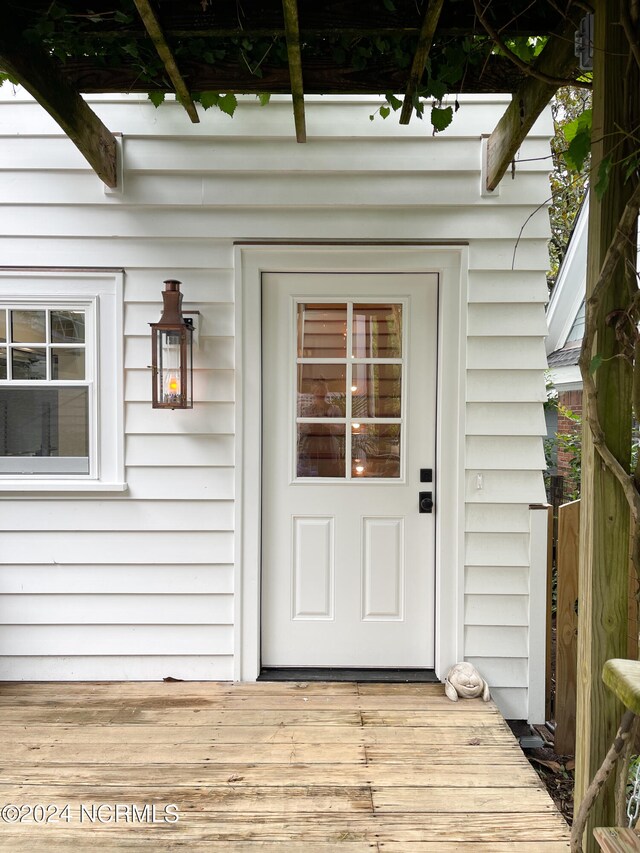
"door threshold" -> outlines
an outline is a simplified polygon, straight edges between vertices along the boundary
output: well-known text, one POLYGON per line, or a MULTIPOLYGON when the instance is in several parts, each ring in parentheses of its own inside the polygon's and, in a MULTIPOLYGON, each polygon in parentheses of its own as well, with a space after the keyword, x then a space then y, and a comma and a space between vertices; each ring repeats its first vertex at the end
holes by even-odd
POLYGON ((412 668, 367 668, 301 667, 263 667, 256 681, 276 681, 280 682, 295 681, 354 682, 385 683, 440 683, 433 669, 412 668))

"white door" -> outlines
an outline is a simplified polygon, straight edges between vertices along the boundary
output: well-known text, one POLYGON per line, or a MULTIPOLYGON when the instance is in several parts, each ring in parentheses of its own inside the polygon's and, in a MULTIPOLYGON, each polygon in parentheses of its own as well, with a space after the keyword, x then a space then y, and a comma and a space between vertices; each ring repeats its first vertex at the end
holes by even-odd
POLYGON ((430 667, 434 665, 434 513, 419 513, 419 492, 434 492, 434 483, 425 481, 435 462, 437 319, 437 274, 268 273, 262 277, 263 322, 262 653, 262 666, 430 667))

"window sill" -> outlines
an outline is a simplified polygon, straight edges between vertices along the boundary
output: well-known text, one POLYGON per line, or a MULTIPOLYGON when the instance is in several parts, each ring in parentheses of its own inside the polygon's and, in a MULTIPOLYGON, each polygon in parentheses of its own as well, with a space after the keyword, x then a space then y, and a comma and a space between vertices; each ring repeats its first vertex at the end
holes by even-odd
POLYGON ((62 492, 88 493, 125 492, 129 489, 126 482, 111 482, 56 480, 40 481, 8 480, 0 480, 0 494, 6 493, 29 492, 27 493, 62 492))

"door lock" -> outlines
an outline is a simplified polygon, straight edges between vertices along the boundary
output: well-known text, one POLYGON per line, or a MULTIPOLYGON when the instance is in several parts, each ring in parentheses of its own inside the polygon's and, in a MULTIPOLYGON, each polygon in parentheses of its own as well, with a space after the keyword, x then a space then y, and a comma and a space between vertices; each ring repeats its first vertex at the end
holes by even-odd
POLYGON ((432 492, 419 492, 419 513, 432 513, 434 504, 433 499, 432 492))

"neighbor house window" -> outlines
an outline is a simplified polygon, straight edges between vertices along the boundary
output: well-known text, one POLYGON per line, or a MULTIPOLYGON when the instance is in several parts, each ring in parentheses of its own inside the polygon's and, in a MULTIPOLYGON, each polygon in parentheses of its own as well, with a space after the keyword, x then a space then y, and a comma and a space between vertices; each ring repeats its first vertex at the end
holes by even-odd
POLYGON ((71 487, 80 483, 117 487, 122 486, 122 410, 121 363, 118 355, 121 349, 121 290, 117 276, 46 275, 6 273, 0 272, 0 489, 23 484, 36 488, 56 485, 71 487))

